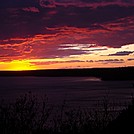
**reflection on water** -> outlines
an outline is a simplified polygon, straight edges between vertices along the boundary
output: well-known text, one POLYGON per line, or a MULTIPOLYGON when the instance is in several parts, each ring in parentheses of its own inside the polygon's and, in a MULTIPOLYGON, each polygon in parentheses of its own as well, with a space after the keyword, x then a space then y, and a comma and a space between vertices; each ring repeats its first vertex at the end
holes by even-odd
POLYGON ((91 77, 83 79, 83 81, 101 81, 101 79, 99 78, 94 77, 91 77))
POLYGON ((0 98, 14 99, 18 96, 28 92, 29 91, 30 91, 35 94, 36 94, 40 97, 41 96, 47 95, 49 102, 54 104, 57 105, 61 103, 62 103, 65 99, 68 104, 74 106, 72 105, 86 107, 95 104, 98 100, 102 100, 106 95, 113 102, 124 102, 128 100, 132 97, 132 93, 134 92, 133 84, 134 82, 132 81, 102 81, 98 78, 90 77, 0 77, 0 98))

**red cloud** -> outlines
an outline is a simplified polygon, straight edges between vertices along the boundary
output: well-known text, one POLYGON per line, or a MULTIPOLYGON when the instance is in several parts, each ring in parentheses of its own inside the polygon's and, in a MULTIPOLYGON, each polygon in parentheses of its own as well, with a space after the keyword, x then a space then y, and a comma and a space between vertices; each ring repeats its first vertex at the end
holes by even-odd
POLYGON ((39 9, 35 7, 28 7, 26 8, 21 9, 24 11, 30 12, 39 13, 39 9))
POLYGON ((112 5, 127 6, 133 6, 134 4, 133 2, 128 2, 121 0, 123 1, 118 1, 112 0, 114 1, 110 0, 112 1, 104 1, 106 0, 99 1, 95 2, 97 1, 92 1, 88 0, 90 1, 75 0, 71 1, 63 0, 62 1, 56 0, 40 0, 40 5, 43 7, 52 8, 58 6, 62 6, 66 7, 70 6, 83 7, 90 7, 94 8, 106 6, 112 5))

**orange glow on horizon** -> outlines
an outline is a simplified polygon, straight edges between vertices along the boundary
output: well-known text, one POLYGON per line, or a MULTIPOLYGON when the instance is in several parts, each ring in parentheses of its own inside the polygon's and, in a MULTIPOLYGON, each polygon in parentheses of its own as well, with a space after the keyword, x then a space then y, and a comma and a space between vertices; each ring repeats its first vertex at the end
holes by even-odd
MULTIPOLYGON (((42 59, 38 60, 40 59, 35 59, 33 60, 16 60, 9 62, 0 62, 0 70, 2 71, 6 70, 4 71, 17 71, 32 70, 53 69, 61 69, 82 68, 94 68, 107 67, 105 68, 114 67, 118 67, 133 66, 134 64, 134 60, 130 61, 127 61, 123 63, 118 64, 116 63, 111 63, 107 64, 104 62, 105 63, 97 62, 76 62, 78 61, 74 62, 67 62, 63 61, 62 63, 62 61, 58 63, 59 62, 52 61, 54 62, 50 61, 47 61, 42 59), (34 61, 36 62, 33 62, 34 61)), ((94 59, 95 61, 95 58, 94 59)))
MULTIPOLYGON (((6 70, 11 71, 9 70, 15 71, 28 70, 47 69, 55 69, 78 68, 83 68, 110 67, 117 67, 134 66, 134 44, 125 45, 120 48, 109 48, 105 46, 101 47, 103 46, 89 47, 94 44, 63 44, 59 45, 59 49, 57 51, 57 54, 59 50, 60 51, 66 52, 64 51, 66 50, 74 52, 76 51, 80 52, 80 54, 71 54, 67 56, 63 57, 62 53, 60 54, 59 52, 59 57, 49 58, 35 58, 29 55, 30 54, 24 54, 26 55, 25 57, 20 59, 20 57, 14 57, 12 61, 9 61, 10 57, 4 57, 6 58, 2 61, 0 61, 0 70, 6 70), (82 52, 84 52, 84 53, 83 55, 82 52), (85 51, 87 52, 86 54, 85 51)), ((51 52, 50 55, 51 57, 51 52)))
POLYGON ((13 60, 15 61, 7 62, 0 62, 0 66, 1 66, 0 70, 16 71, 31 70, 36 70, 36 67, 32 65, 29 61, 23 60, 19 61, 21 60, 13 60))

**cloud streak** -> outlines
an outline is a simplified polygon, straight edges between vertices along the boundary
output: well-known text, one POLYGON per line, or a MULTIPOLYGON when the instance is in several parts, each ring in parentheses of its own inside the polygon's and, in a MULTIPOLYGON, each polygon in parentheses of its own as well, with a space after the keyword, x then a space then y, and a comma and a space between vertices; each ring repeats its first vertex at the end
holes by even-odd
POLYGON ((109 54, 108 56, 125 56, 133 53, 134 51, 120 51, 122 52, 117 52, 113 54, 109 54))
POLYGON ((115 63, 119 64, 117 63, 122 63, 126 62, 122 59, 108 59, 104 60, 97 60, 94 62, 99 62, 103 64, 108 64, 115 63))

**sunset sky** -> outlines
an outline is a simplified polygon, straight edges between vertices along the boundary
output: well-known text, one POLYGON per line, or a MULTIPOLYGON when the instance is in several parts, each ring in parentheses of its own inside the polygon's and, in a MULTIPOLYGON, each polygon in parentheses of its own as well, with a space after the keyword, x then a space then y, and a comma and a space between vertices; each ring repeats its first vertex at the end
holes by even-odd
POLYGON ((0 0, 0 70, 22 70, 45 69, 70 68, 82 68, 105 67, 115 67, 134 66, 134 0, 0 0))

